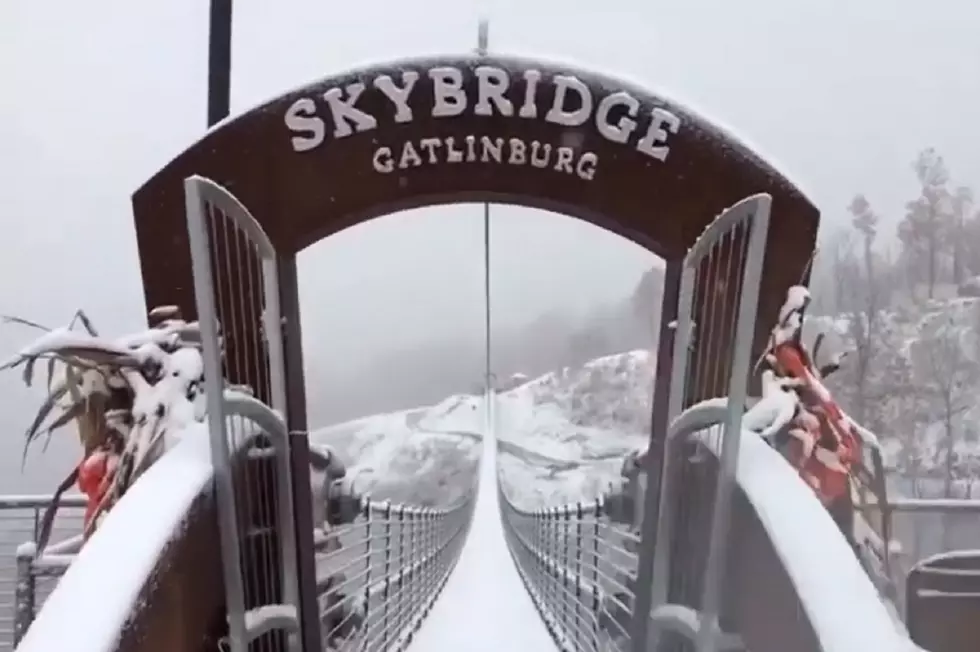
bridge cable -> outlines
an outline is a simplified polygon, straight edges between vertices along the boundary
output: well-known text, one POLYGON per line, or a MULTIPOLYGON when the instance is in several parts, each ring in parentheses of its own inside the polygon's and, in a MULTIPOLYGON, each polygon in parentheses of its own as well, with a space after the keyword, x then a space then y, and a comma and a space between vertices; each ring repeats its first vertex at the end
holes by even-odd
MULTIPOLYGON (((485 333, 485 382, 488 390, 493 388, 494 380, 494 375, 492 371, 491 348, 491 305, 490 252, 490 202, 483 202, 483 209, 484 287, 485 333)), ((479 21, 476 55, 486 56, 488 49, 488 20, 484 18, 479 21)))

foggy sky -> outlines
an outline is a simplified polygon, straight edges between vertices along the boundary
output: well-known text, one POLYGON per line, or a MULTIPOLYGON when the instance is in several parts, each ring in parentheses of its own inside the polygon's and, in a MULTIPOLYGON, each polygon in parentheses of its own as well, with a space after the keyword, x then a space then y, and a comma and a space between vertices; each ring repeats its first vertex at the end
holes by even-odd
MULTIPOLYGON (((823 211, 825 224, 840 223, 852 194, 863 191, 887 221, 896 222, 915 187, 909 163, 920 148, 933 145, 945 156, 955 181, 980 187, 980 6, 960 0, 941 0, 927 5, 909 0, 686 1, 623 0, 613 3, 522 0, 470 3, 457 0, 362 0, 356 3, 288 0, 236 0, 233 45, 232 110, 236 114, 289 89, 360 64, 406 56, 472 50, 479 14, 491 17, 490 51, 555 58, 613 73, 682 100, 735 131, 799 183, 823 211)), ((0 222, 4 260, 0 283, 0 311, 58 324, 83 306, 106 333, 141 326, 144 313, 130 208, 130 192, 203 133, 205 117, 207 8, 205 0, 57 0, 5 0, 0 6, 0 222)), ((482 332, 482 237, 477 206, 415 210, 411 216, 381 218, 316 245, 300 258, 305 339, 337 370, 354 367, 373 352, 448 333, 482 332)), ((651 259, 645 251, 578 221, 506 206, 494 212, 494 319, 509 324, 528 320, 549 307, 578 307, 629 291, 651 259)), ((13 373, 1 379, 0 460, 31 414, 22 404, 35 400, 13 373)), ((0 330, 0 357, 15 349, 30 334, 7 326, 0 330)), ((4 489, 5 464, 0 462, 0 490, 4 489)))

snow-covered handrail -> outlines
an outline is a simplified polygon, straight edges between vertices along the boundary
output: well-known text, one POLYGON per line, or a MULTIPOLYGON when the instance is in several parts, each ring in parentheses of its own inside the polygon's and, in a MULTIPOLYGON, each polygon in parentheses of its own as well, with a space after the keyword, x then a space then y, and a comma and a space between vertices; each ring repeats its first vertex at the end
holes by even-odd
POLYGON ((316 530, 314 538, 317 563, 317 593, 323 645, 326 650, 356 643, 360 649, 401 649, 419 628, 446 581, 460 552, 472 518, 475 492, 469 493, 449 507, 437 508, 403 505, 361 497, 357 516, 348 523, 316 530))
MULTIPOLYGON (((746 431, 742 437, 736 478, 739 501, 750 507, 735 510, 735 530, 768 541, 769 557, 760 558, 757 550, 746 550, 756 568, 780 573, 798 601, 806 620, 788 624, 795 640, 815 640, 819 652, 848 652, 861 649, 907 649, 912 642, 898 629, 845 539, 820 502, 780 455, 757 436, 746 431), (851 626, 859 613, 861 628, 851 626)), ((523 580, 557 642, 569 649, 595 649, 611 638, 628 645, 639 536, 636 531, 614 523, 610 495, 589 503, 560 505, 530 510, 516 506, 502 492, 500 501, 505 534, 523 580)), ((658 540, 669 541, 678 502, 686 497, 668 483, 688 460, 692 441, 716 458, 721 452, 721 436, 715 436, 726 416, 727 399, 712 399, 682 412, 670 426, 665 463, 665 494, 657 529, 658 540)), ((669 605, 663 592, 651 617, 663 630, 692 635, 699 627, 697 610, 685 605, 669 605)), ((767 651, 766 623, 756 619, 745 623, 750 631, 744 643, 739 636, 717 632, 720 649, 737 649, 752 642, 755 650, 767 651)), ((669 557, 662 553, 656 559, 658 582, 666 585, 674 568, 669 557)), ((751 598, 752 585, 746 585, 746 598, 751 598)), ((688 543, 695 557, 697 541, 688 543)), ((733 544, 735 551, 746 547, 733 544)))
MULTIPOLYGON (((824 652, 847 652, 866 649, 907 649, 912 643, 898 629, 851 548, 822 504, 781 455, 754 433, 743 430, 736 474, 737 487, 747 500, 793 586, 800 604, 824 652)), ((657 533, 669 540, 680 487, 674 486, 670 463, 677 458, 676 447, 693 439, 714 456, 720 455, 722 434, 718 428, 725 420, 728 400, 721 398, 702 402, 682 412, 669 427, 664 487, 657 533)), ((661 546, 655 562, 655 582, 665 582, 671 566, 669 546, 661 546)))
POLYGON ((501 488, 498 493, 505 538, 518 571, 535 605, 559 649, 568 650, 604 649, 608 637, 621 638, 626 634, 625 622, 621 616, 629 610, 629 596, 632 592, 631 579, 635 558, 635 538, 605 518, 605 500, 602 496, 588 503, 577 503, 530 510, 517 507, 501 488))
MULTIPOLYGON (((210 493, 214 477, 207 427, 195 422, 180 433, 177 444, 148 469, 106 516, 101 525, 73 559, 63 560, 67 570, 19 644, 18 650, 43 652, 58 648, 64 632, 71 631, 73 640, 90 652, 109 652, 115 649, 160 562, 172 547, 181 545, 196 505, 210 493), (113 591, 99 590, 99 609, 85 609, 96 587, 113 586, 113 591)), ((286 430, 281 418, 261 402, 242 392, 226 391, 223 402, 226 416, 242 416, 250 425, 240 445, 248 447, 260 431, 269 438, 278 458, 284 462, 287 449, 286 430)), ((254 636, 272 624, 284 622, 291 613, 294 622, 296 599, 290 599, 290 584, 295 578, 295 572, 285 573, 284 592, 287 610, 276 611, 274 619, 250 617, 254 636)))

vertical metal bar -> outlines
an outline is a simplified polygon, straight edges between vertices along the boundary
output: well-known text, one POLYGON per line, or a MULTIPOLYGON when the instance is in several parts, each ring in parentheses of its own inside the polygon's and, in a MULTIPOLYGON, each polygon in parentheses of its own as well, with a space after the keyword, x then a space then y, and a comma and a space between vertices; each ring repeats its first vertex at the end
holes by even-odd
POLYGON ((390 613, 390 609, 389 605, 391 584, 391 529, 392 525, 391 520, 392 510, 390 501, 386 501, 384 511, 384 574, 385 578, 382 595, 383 607, 382 649, 387 649, 389 641, 388 636, 390 613))
POLYGON ((755 203, 746 208, 752 211, 748 253, 742 274, 742 287, 736 331, 732 347, 733 361, 729 382, 725 429, 722 442, 720 466, 712 519, 701 606, 702 616, 696 644, 697 652, 711 652, 720 607, 722 582, 726 568, 728 536, 731 516, 731 503, 740 448, 741 430, 758 305, 770 215, 771 199, 768 195, 761 195, 746 201, 755 203))
POLYGON ((240 545, 237 526, 235 497, 222 396, 224 388, 212 273, 209 240, 205 222, 205 208, 198 181, 194 179, 187 179, 184 184, 186 213, 196 304, 202 343, 202 355, 206 371, 204 382, 206 395, 210 397, 207 413, 212 463, 214 472, 224 579, 225 583, 229 630, 229 643, 231 652, 246 652, 247 644, 244 617, 244 589, 239 560, 240 545))
POLYGON ((33 569, 37 547, 19 547, 16 553, 16 566, 17 580, 15 585, 13 635, 13 645, 15 649, 30 627, 35 616, 36 610, 36 580, 33 569))
MULTIPOLYGON (((282 576, 282 597, 284 604, 295 606, 300 617, 300 591, 297 576, 298 560, 295 507, 293 497, 292 468, 290 452, 290 437, 273 442, 276 455, 276 490, 279 533, 280 569, 282 576)), ((288 415, 285 382, 285 363, 280 302, 277 255, 268 256, 263 253, 261 262, 263 286, 262 327, 268 352, 268 360, 271 406, 283 420, 284 424, 288 424, 288 415)), ((291 634, 289 638, 289 649, 293 652, 299 652, 301 647, 299 635, 291 634)))
POLYGON ((569 580, 568 575, 570 545, 571 513, 572 507, 566 504, 562 509, 563 522, 562 523, 562 562, 561 560, 563 605, 562 616, 563 626, 569 631, 574 631, 571 627, 571 615, 569 612, 569 601, 568 597, 569 589, 568 584, 569 580))
POLYGON ((645 464, 646 481, 641 509, 640 542, 638 552, 634 609, 630 626, 631 651, 646 652, 650 613, 653 600, 655 546, 661 545, 664 539, 659 530, 661 499, 666 458, 667 439, 670 420, 670 396, 684 390, 673 385, 672 370, 677 349, 676 340, 683 261, 677 258, 666 262, 660 322, 657 360, 651 420, 651 433, 645 464))
MULTIPOLYGON (((584 512, 582 504, 580 500, 576 505, 576 523, 575 546, 575 594, 576 598, 575 613, 576 624, 582 619, 582 578, 583 538, 583 526, 584 512)), ((577 627, 576 632, 576 638, 578 641, 581 627, 577 627)))
POLYGON ((232 28, 232 0, 210 0, 210 11, 208 77, 208 111, 207 118, 209 128, 229 115, 230 107, 231 38, 232 28))
POLYGON ((319 652, 323 646, 316 588, 316 570, 313 531, 314 530, 307 427, 306 401, 296 259, 295 254, 281 254, 277 259, 280 308, 282 312, 282 333, 286 381, 286 417, 290 435, 289 456, 291 487, 295 525, 293 531, 296 543, 296 578, 300 603, 303 652, 319 652))
MULTIPOLYGON (((364 554, 365 560, 365 583, 363 591, 363 601, 366 615, 370 613, 370 609, 372 574, 373 539, 372 532, 372 518, 371 501, 367 495, 362 498, 361 512, 362 516, 365 520, 364 554)), ((367 637, 365 636, 362 641, 362 648, 367 642, 367 637)), ((365 621, 365 627, 369 629, 369 624, 365 621)))
POLYGON ((600 496, 594 503, 594 519, 592 531, 592 583, 591 590, 592 594, 593 630, 593 637, 597 642, 599 639, 599 619, 601 612, 601 595, 599 577, 600 551, 600 546, 601 530, 600 519, 602 515, 602 500, 600 496))

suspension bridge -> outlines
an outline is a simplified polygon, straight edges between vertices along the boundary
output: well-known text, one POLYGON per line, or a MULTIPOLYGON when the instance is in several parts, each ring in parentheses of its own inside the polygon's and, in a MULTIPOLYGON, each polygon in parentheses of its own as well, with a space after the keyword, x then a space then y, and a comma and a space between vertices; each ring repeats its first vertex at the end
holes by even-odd
MULTIPOLYGON (((792 182, 728 133, 674 101, 613 77, 553 62, 487 54, 484 37, 476 54, 393 61, 328 77, 226 120, 230 32, 213 41, 212 62, 226 60, 213 76, 208 132, 133 193, 133 209, 147 306, 172 306, 199 323, 208 403, 207 421, 188 428, 177 445, 141 475, 85 544, 75 535, 41 549, 27 542, 16 549, 11 644, 22 652, 44 652, 69 647, 90 652, 532 649, 851 652, 916 649, 831 517, 782 457, 739 423, 749 390, 750 362, 763 348, 787 290, 806 277, 820 212, 792 182), (479 481, 459 503, 437 508, 377 502, 365 496, 335 496, 325 524, 314 520, 296 269, 296 254, 319 240, 369 219, 413 207, 470 201, 503 202, 558 211, 620 234, 664 258, 666 274, 646 475, 631 518, 612 513, 612 496, 532 511, 519 508, 497 485, 494 432, 506 428, 489 393, 479 481), (45 600, 47 577, 61 578, 45 600)), ((963 554, 933 564, 908 581, 932 592, 915 616, 955 642, 969 639, 975 619, 934 604, 974 605, 962 584, 941 584, 937 577, 969 577, 977 557, 963 554)), ((870 507, 888 515, 900 506, 880 502, 870 507)), ((976 650, 951 644, 931 652, 976 650)))
MULTIPOLYGON (((359 499, 349 524, 314 531, 318 650, 421 650, 492 649, 631 650, 640 531, 609 516, 605 499, 527 512, 515 506, 499 487, 494 431, 506 422, 505 407, 497 420, 488 396, 484 447, 473 492, 459 503, 440 510, 359 499)), ((834 522, 781 456, 751 433, 743 433, 736 483, 733 532, 726 540, 730 566, 721 613, 713 633, 711 650, 801 650, 916 649, 893 620, 834 522)), ((176 644, 174 633, 189 625, 174 619, 177 605, 161 602, 161 585, 148 586, 150 576, 163 572, 158 581, 174 581, 187 572, 186 562, 171 556, 178 569, 161 567, 170 528, 192 527, 186 516, 211 473, 202 441, 186 440, 146 474, 139 492, 118 506, 112 521, 80 551, 76 537, 68 537, 41 553, 24 545, 17 550, 18 581, 15 588, 14 642, 25 652, 51 649, 68 631, 89 650, 150 649, 176 644), (145 509, 149 501, 156 509, 154 527, 134 542, 133 529, 147 523, 145 509), (148 638, 154 618, 164 618, 169 632, 160 642, 148 638), (45 577, 65 575, 42 609, 45 577), (179 472, 188 484, 186 492, 173 492, 173 476, 179 472), (97 581, 99 600, 90 598, 97 581), (143 635, 134 637, 134 619, 143 635)), ((704 480, 719 470, 723 409, 709 403, 691 408, 678 420, 672 441, 681 442, 686 509, 673 528, 668 577, 655 579, 676 588, 659 593, 647 615, 652 633, 665 645, 692 645, 702 628, 703 568, 710 542, 698 534, 711 519, 712 488, 704 480), (694 441, 709 454, 693 462, 685 448, 694 441)), ((280 559, 263 555, 242 569, 245 638, 270 649, 310 649, 274 636, 278 630, 298 634, 300 605, 282 599, 263 605, 261 582, 274 575, 280 559)), ((258 402, 235 399, 226 404, 228 413, 246 415, 254 424, 286 436, 282 423, 258 402)), ((263 525, 251 521, 238 529, 246 537, 263 525)), ((204 576, 192 579, 193 590, 206 592, 204 576)), ((253 464, 268 457, 245 455, 253 464)), ((643 649, 663 649, 648 640, 643 649)))

